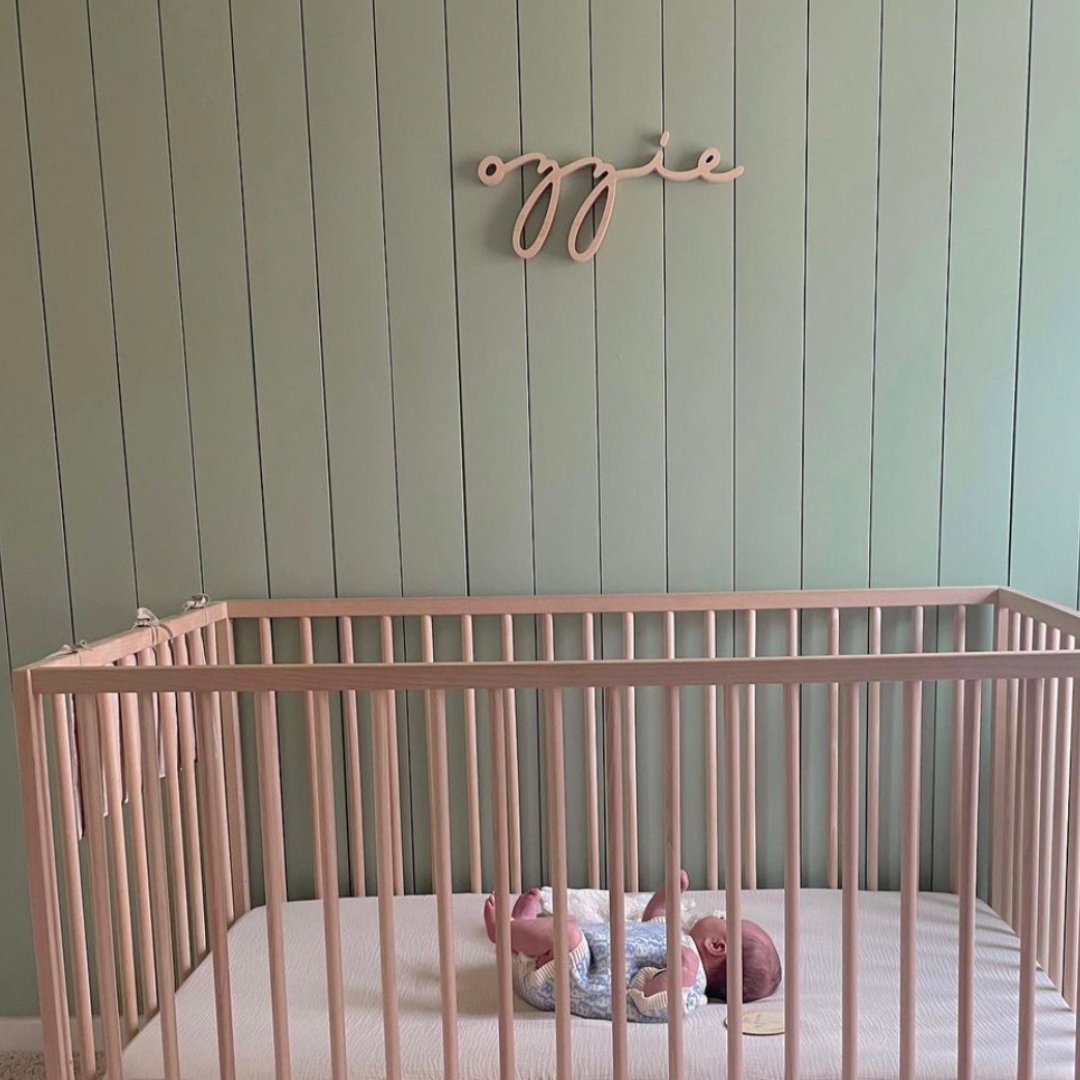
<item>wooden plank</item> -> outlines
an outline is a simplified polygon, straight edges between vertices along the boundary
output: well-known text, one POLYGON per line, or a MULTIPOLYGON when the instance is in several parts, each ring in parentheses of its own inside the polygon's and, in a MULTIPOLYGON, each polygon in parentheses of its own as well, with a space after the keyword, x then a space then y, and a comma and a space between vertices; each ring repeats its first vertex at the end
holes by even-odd
POLYGON ((264 596, 267 589, 266 544, 252 352, 250 316, 230 20, 227 6, 212 0, 163 0, 161 7, 162 41, 183 319, 205 590, 214 596, 264 596))
POLYGON ((1032 20, 1019 334, 1010 583, 1046 598, 1072 605, 1076 599, 1080 519, 1080 433, 1074 420, 1080 400, 1080 367, 1076 352, 1080 320, 1080 287, 1075 270, 1075 250, 1080 237, 1080 211, 1070 193, 1080 160, 1080 131, 1062 103, 1076 100, 1080 79, 1074 60, 1080 15, 1073 4, 1055 0, 1037 4, 1032 20))
POLYGON ((397 449, 403 587, 405 592, 463 593, 467 591, 452 214, 444 12, 438 0, 376 0, 376 48, 384 189, 386 249, 397 449))
POLYGON ((64 516, 68 535, 79 538, 69 551, 69 568, 76 633, 92 638, 129 622, 135 606, 134 567, 117 372, 109 262, 106 242, 87 11, 73 0, 47 0, 20 10, 27 112, 43 288, 52 373, 60 470, 64 493, 64 516))
MULTIPOLYGON (((983 576, 1000 581, 1008 580, 1012 491, 1012 447, 1026 115, 1030 4, 1025 0, 996 0, 987 4, 959 6, 957 20, 948 318, 946 345, 945 421, 939 581, 962 584, 983 576)), ((991 799, 980 798, 978 894, 985 897, 991 799)), ((939 767, 935 793, 936 819, 947 817, 949 770, 939 767)), ((950 725, 939 723, 938 754, 951 755, 950 725)), ((981 626, 981 648, 990 643, 990 625, 981 626)), ((984 753, 990 752, 989 729, 979 739, 984 753)))
MULTIPOLYGON (((301 21, 298 5, 281 0, 268 4, 243 0, 232 5, 239 129, 265 506, 270 592, 294 595, 303 589, 330 596, 335 592, 316 263, 301 21)), ((289 886, 305 896, 313 884, 311 801, 307 781, 307 745, 296 699, 280 700, 282 780, 289 886)), ((314 650, 321 660, 336 655, 336 628, 328 622, 319 626, 314 650)), ((281 659, 299 656, 294 628, 279 627, 274 643, 281 659)))
MULTIPOLYGON (((874 279, 877 227, 877 153, 881 6, 875 3, 852 8, 836 0, 811 6, 808 49, 805 398, 802 583, 807 588, 841 585, 864 587, 869 584, 870 491, 874 313, 874 279), (843 438, 844 453, 836 453, 836 438, 843 438)), ((806 871, 822 881, 825 869, 823 777, 827 751, 823 692, 809 691, 802 696, 802 758, 804 770, 820 774, 816 782, 806 775, 804 853, 806 871)), ((868 649, 868 623, 863 611, 841 616, 841 651, 864 652, 868 649)), ((810 653, 827 651, 827 618, 815 612, 803 621, 803 651, 810 653)), ((867 740, 860 734, 858 744, 864 753, 867 740)))
MULTIPOLYGON (((883 18, 874 421, 871 509, 871 583, 893 585, 937 579, 949 221, 955 5, 920 1, 887 11, 883 18), (909 163, 917 158, 921 167, 913 172, 909 163)), ((924 885, 928 885, 932 854, 935 687, 926 685, 923 695, 921 856, 924 885)), ((892 687, 882 697, 883 741, 883 806, 895 805, 900 783, 900 700, 892 687)), ((895 815, 884 815, 882 843, 883 882, 896 882, 900 842, 895 815)), ((886 617, 883 624, 883 649, 909 648, 911 633, 907 621, 886 617)), ((937 649, 937 618, 931 609, 926 610, 925 649, 937 649)))
POLYGON ((401 568, 398 542, 392 394, 389 347, 377 101, 376 97, 373 12, 367 7, 339 0, 303 4, 314 209, 319 271, 319 291, 330 465, 337 581, 343 595, 381 595, 401 592, 401 568))
MULTIPOLYGON (((736 140, 734 159, 747 167, 746 177, 735 182, 736 290, 735 319, 735 588, 754 588, 799 585, 802 515, 804 268, 807 23, 807 7, 790 0, 771 0, 764 4, 740 3, 736 9, 736 140)), ((758 821, 763 887, 782 883, 783 801, 761 798, 758 821)), ((758 692, 757 761, 779 760, 784 748, 782 701, 776 689, 758 692)), ((778 614, 759 617, 757 650, 762 656, 787 653, 785 617, 778 614)))
MULTIPOLYGON (((530 480, 529 350, 526 338, 525 270, 508 243, 501 253, 491 251, 494 222, 508 234, 521 202, 521 184, 510 182, 496 192, 478 183, 474 167, 488 152, 513 157, 520 149, 519 71, 517 61, 518 27, 515 8, 499 0, 485 0, 468 5, 447 6, 447 58, 450 94, 450 139, 455 162, 462 163, 451 178, 455 226, 455 263, 458 311, 469 592, 499 594, 534 591, 533 514, 530 480)), ((517 739, 523 872, 526 880, 541 880, 540 739, 535 694, 518 700, 517 739)), ((464 734, 460 697, 448 702, 455 801, 464 799, 464 734)), ((515 625, 514 657, 527 660, 536 656, 534 621, 522 618, 515 625)), ((486 620, 475 628, 477 649, 482 655, 498 642, 496 626, 486 620)), ((456 847, 464 857, 466 835, 460 828, 456 847)))

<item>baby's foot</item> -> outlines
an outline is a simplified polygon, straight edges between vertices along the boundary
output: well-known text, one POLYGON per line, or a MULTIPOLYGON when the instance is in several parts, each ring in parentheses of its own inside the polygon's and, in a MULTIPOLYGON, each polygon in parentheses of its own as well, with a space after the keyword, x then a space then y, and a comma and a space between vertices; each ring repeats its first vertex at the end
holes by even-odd
POLYGON ((541 914, 541 892, 539 888, 531 888, 521 894, 514 906, 512 913, 513 919, 535 919, 541 914))
MULTIPOLYGON (((661 885, 649 901, 642 916, 643 920, 647 921, 663 914, 666 907, 666 885, 661 885)), ((685 892, 689 884, 689 878, 686 870, 680 870, 680 893, 685 892)))

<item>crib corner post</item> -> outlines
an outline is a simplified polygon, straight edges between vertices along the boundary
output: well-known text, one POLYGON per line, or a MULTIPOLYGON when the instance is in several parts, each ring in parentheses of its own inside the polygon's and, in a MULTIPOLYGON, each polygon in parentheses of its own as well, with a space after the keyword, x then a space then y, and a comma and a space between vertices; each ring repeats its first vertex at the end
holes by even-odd
POLYGON ((49 795, 49 784, 43 718, 34 697, 30 670, 22 669, 14 672, 12 677, 18 762, 21 790, 32 930, 43 1033, 47 1080, 73 1080, 74 1072, 68 1013, 49 795))

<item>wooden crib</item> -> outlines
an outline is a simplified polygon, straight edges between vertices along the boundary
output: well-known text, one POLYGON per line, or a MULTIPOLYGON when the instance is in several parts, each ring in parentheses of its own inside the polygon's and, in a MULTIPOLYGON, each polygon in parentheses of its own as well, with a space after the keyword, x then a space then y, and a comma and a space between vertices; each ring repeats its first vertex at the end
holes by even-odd
MULTIPOLYGON (((159 621, 147 612, 128 633, 67 649, 13 675, 39 991, 49 1080, 74 1080, 73 1053, 87 1066, 102 1048, 109 1080, 161 1070, 166 1080, 314 1075, 290 1000, 294 965, 320 956, 319 1038, 331 1080, 582 1076, 575 1043, 603 1038, 605 1077, 656 1075, 659 1042, 668 1076, 817 1076, 806 1057, 820 1022, 805 959, 804 899, 824 910, 837 898, 837 1058, 832 1076, 875 1077, 860 1041, 860 1009, 895 1013, 894 1074, 908 1080, 941 1039, 918 1012, 921 971, 920 873, 924 709, 931 693, 951 739, 947 837, 952 978, 947 1075, 1014 1075, 1022 1080, 1080 1074, 1075 1044, 1080 915, 1080 726, 1078 613, 1001 587, 650 595, 195 601, 180 615, 159 621), (679 977, 678 874, 692 848, 707 891, 723 890, 729 920, 739 920, 746 904, 775 905, 783 966, 784 1035, 768 1060, 746 1047, 741 998, 732 994, 709 1061, 687 1041, 699 1022, 676 1011, 659 1035, 626 1024, 624 972, 612 971, 614 1018, 599 1035, 570 1017, 567 957, 557 955, 557 1008, 543 1029, 515 1010, 509 931, 511 894, 545 876, 551 885, 557 936, 566 920, 568 886, 608 887, 617 953, 627 893, 667 882, 669 971, 679 977), (899 861, 894 992, 861 994, 860 932, 877 933, 883 892, 881 838, 897 822, 899 861), (440 1046, 411 1029, 396 933, 410 919, 429 920, 440 1046), (462 922, 488 889, 496 895, 497 940, 490 959, 491 1015, 461 1013, 462 922), (377 1030, 361 1024, 342 953, 345 928, 369 925, 377 1030), (267 1002, 239 986, 241 932, 259 937, 267 1002), (977 1058, 979 1017, 1007 1011, 1008 1054, 977 1058), (808 723, 825 777, 822 806, 804 807, 808 723), (885 793, 881 737, 890 724, 903 755, 899 792, 885 793), (289 960, 301 910, 317 912, 321 948, 289 960), (1008 944, 991 993, 980 980, 980 935, 1008 944), (701 813, 686 812, 683 774, 700 776, 701 813), (469 1057, 482 1023, 498 1029, 488 1057, 469 1057), (198 1057, 200 1041, 214 1048, 211 1066, 198 1057), (303 791, 292 766, 300 753, 303 791)), ((729 958, 732 986, 742 985, 739 948, 729 958)))

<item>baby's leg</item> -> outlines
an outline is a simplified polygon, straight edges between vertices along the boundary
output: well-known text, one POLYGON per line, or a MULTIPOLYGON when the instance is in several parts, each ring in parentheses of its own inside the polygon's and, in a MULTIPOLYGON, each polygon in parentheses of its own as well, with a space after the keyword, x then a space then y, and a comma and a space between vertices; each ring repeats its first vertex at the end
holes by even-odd
MULTIPOLYGON (((642 916, 642 921, 648 921, 665 914, 666 906, 666 885, 662 885, 654 894, 649 901, 642 916)), ((687 871, 683 870, 680 873, 680 893, 685 892, 689 884, 687 871)))
MULTIPOLYGON (((695 984, 698 974, 699 958, 695 950, 688 947, 682 947, 682 975, 681 984, 684 989, 692 988, 695 984)), ((643 991, 646 997, 651 997, 668 989, 668 977, 666 969, 656 974, 646 981, 643 991)))
MULTIPOLYGON (((521 895, 515 904, 511 919, 511 947, 514 952, 536 958, 539 967, 554 956, 555 930, 554 919, 540 916, 540 893, 538 889, 531 889, 521 895)), ((496 939, 495 897, 491 894, 487 899, 484 913, 486 929, 490 940, 494 943, 496 939)), ((571 918, 567 923, 566 950, 571 952, 581 942, 581 931, 571 918)))

